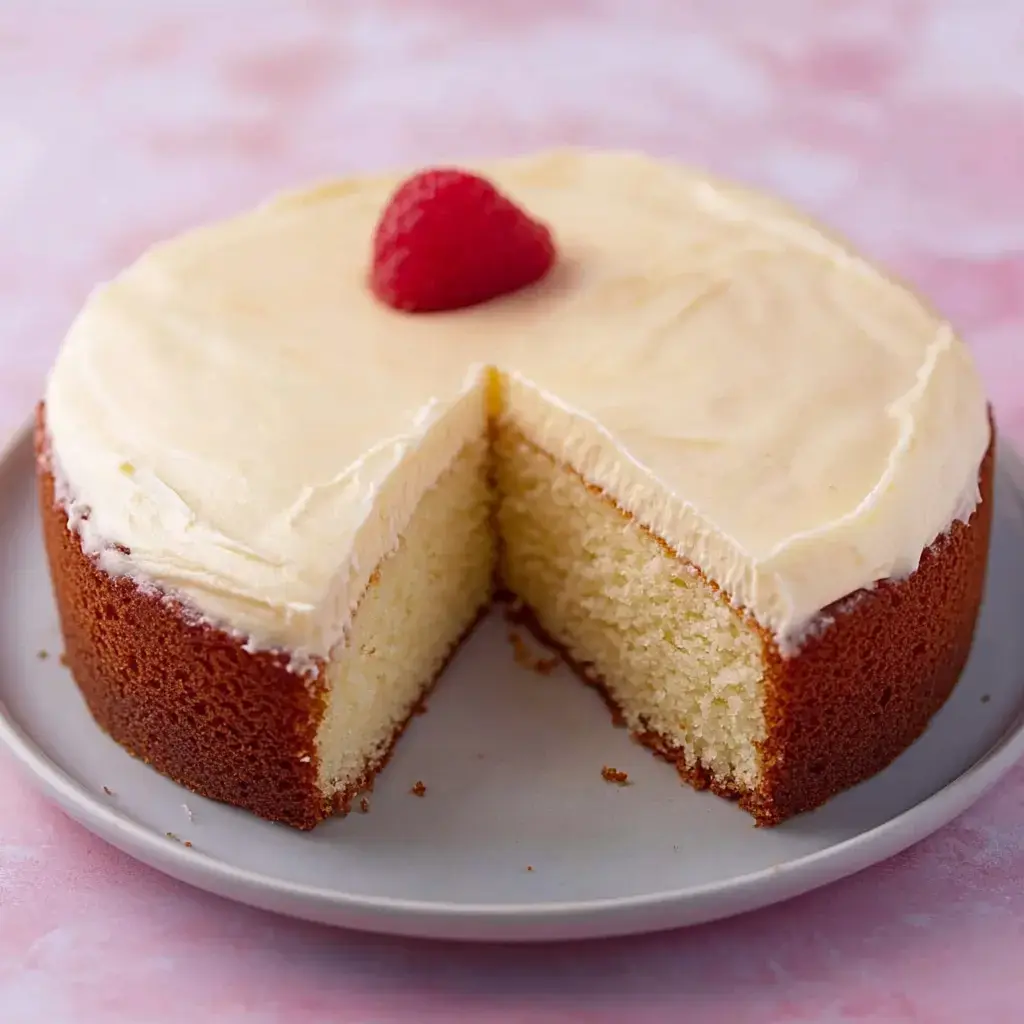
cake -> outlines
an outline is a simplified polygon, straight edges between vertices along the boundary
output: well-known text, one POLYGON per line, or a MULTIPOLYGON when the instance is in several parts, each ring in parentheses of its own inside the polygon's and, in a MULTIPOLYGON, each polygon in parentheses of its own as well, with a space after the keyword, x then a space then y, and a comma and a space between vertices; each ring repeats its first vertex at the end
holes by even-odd
POLYGON ((42 523, 69 667, 97 724, 128 751, 192 791, 305 830, 348 807, 369 785, 461 641, 502 595, 604 695, 635 737, 672 763, 687 782, 736 800, 761 825, 774 825, 879 772, 919 736, 953 689, 969 654, 984 583, 992 505, 994 431, 973 359, 951 328, 913 294, 781 202, 642 155, 567 151, 483 164, 477 171, 551 232, 558 259, 534 284, 455 310, 411 314, 383 303, 367 282, 374 234, 400 176, 344 180, 301 191, 157 246, 91 296, 66 337, 39 408, 36 438, 42 523))

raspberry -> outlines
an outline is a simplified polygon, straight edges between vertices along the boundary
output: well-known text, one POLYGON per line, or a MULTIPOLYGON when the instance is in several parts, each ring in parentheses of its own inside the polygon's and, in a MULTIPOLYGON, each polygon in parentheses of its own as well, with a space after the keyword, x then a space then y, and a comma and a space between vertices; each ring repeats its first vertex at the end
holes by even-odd
POLYGON ((383 302, 402 311, 425 312, 465 308, 522 288, 542 278, 554 263, 555 249, 549 228, 533 219, 482 177, 456 169, 441 168, 422 171, 401 184, 387 205, 375 230, 370 284, 375 295, 383 302))

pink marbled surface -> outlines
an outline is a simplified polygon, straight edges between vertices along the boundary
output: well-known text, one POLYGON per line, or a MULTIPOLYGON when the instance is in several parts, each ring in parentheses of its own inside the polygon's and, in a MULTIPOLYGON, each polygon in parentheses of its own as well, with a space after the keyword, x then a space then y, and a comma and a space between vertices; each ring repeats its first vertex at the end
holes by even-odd
MULTIPOLYGON (((1017 0, 873 0, 828 4, 813 0, 616 2, 612 0, 316 3, 222 0, 216 3, 6 0, 0 17, 0 439, 27 416, 63 330, 89 288, 160 236, 303 179, 387 164, 510 151, 566 142, 639 147, 681 157, 776 190, 802 203, 922 288, 960 327, 976 351, 1007 434, 1024 443, 1024 17, 1017 0)), ((715 926, 643 939, 540 949, 457 948, 332 932, 237 907, 173 882, 115 852, 44 803, 0 755, 0 1021, 156 1022, 194 1015, 225 1022, 573 1021, 902 1022, 1020 1021, 1024 1012, 1024 765, 956 823, 886 865, 781 907, 715 926)))

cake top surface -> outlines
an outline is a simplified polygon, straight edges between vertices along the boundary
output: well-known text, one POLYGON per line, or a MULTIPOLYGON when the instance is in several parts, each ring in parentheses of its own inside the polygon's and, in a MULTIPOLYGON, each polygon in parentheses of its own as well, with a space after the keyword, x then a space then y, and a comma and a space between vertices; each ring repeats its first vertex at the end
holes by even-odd
POLYGON ((374 564, 392 548, 418 499, 485 419, 482 383, 491 366, 506 375, 507 411, 526 435, 572 466, 694 562, 783 641, 795 640, 824 606, 875 580, 912 571, 925 547, 978 502, 978 468, 989 439, 986 397, 969 353, 947 324, 911 294, 779 202, 684 169, 632 154, 561 152, 482 165, 479 170, 554 232, 560 260, 548 278, 526 290, 457 312, 409 315, 381 305, 366 285, 373 229, 398 178, 354 179, 286 195, 251 212, 156 246, 111 283, 96 290, 67 335, 45 395, 51 445, 82 540, 111 571, 129 572, 183 597, 196 612, 252 638, 253 644, 320 655, 336 642, 374 564))

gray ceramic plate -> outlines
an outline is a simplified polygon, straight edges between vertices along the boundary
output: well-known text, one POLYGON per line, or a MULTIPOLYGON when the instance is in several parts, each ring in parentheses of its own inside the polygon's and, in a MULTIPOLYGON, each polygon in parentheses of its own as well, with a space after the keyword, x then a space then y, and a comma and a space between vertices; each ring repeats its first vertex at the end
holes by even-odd
POLYGON ((992 569, 974 654, 955 694, 919 742, 885 772, 814 813, 774 830, 757 830, 738 808, 681 785, 673 772, 612 727, 600 699, 563 669, 546 678, 515 666, 502 620, 488 620, 452 665, 424 716, 415 720, 373 795, 371 809, 301 834, 192 795, 127 756, 95 727, 59 657, 60 643, 35 510, 31 441, 25 430, 0 462, 0 738, 42 790, 88 829, 145 863, 202 889, 267 909, 340 926, 437 938, 524 940, 606 936, 695 924, 784 900, 880 861, 927 835, 969 806, 1024 753, 1024 477, 1019 460, 1004 444, 1000 454, 992 569), (620 788, 600 778, 605 764, 628 772, 632 785, 620 788), (409 793, 419 779, 428 787, 422 799, 409 793))

